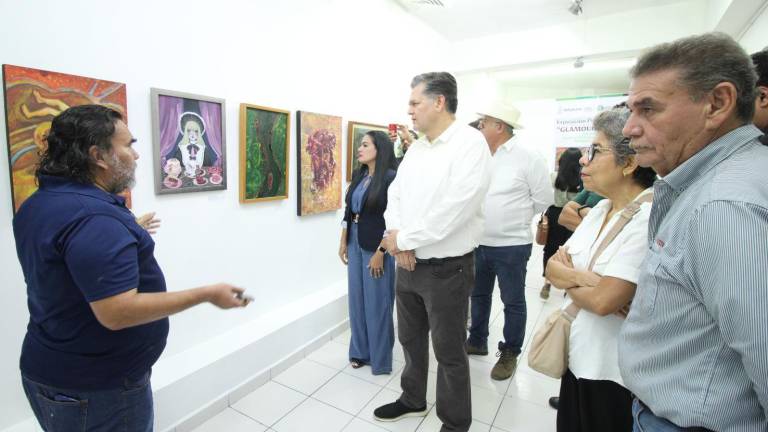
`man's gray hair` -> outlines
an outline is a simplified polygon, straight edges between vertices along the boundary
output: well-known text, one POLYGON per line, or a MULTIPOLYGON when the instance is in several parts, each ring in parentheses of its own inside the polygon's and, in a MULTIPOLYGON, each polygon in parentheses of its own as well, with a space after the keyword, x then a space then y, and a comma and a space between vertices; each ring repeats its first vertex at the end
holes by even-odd
POLYGON ((447 72, 430 72, 418 75, 414 77, 411 84, 411 88, 414 88, 420 84, 425 83, 424 93, 433 98, 440 95, 445 96, 446 111, 452 114, 456 113, 458 103, 457 92, 457 83, 454 76, 447 72))
POLYGON ((737 91, 736 109, 738 118, 746 123, 751 122, 754 114, 755 86, 757 77, 750 58, 741 46, 725 33, 707 33, 679 39, 669 43, 660 44, 643 53, 636 64, 630 71, 630 77, 636 78, 646 74, 665 70, 676 69, 680 71, 680 85, 687 89, 694 101, 698 101, 720 83, 727 82, 732 83, 737 91))
POLYGON ((610 109, 599 113, 593 120, 593 126, 596 132, 602 132, 610 142, 611 146, 610 150, 613 152, 615 160, 618 165, 623 165, 628 159, 630 155, 634 155, 635 151, 629 146, 629 141, 623 136, 622 131, 630 115, 629 109, 624 107, 610 109))

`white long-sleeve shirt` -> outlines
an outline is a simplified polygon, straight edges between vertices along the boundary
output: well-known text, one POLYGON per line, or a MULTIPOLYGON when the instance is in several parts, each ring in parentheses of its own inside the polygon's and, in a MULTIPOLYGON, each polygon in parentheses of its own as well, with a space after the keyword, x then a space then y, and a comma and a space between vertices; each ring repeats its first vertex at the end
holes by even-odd
POLYGON ((384 214, 387 230, 398 229, 397 245, 400 250, 415 250, 416 256, 421 259, 460 256, 472 251, 478 244, 483 230, 482 204, 489 185, 491 155, 485 140, 480 132, 464 124, 458 124, 454 121, 438 138, 431 142, 425 137, 413 142, 398 170, 397 176, 388 189, 388 205, 384 214))
POLYGON ((517 137, 513 137, 498 148, 492 158, 491 181, 484 205, 485 225, 480 244, 487 246, 510 246, 523 245, 532 243, 531 221, 536 214, 545 211, 554 201, 554 192, 544 158, 534 150, 524 146, 517 137))

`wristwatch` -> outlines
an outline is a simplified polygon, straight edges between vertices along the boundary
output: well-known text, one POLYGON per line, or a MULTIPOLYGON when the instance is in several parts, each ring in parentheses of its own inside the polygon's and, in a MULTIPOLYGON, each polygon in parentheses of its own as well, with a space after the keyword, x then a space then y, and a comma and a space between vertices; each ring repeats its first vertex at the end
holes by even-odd
POLYGON ((384 247, 380 246, 378 249, 378 251, 383 253, 386 254, 387 252, 387 251, 384 247))

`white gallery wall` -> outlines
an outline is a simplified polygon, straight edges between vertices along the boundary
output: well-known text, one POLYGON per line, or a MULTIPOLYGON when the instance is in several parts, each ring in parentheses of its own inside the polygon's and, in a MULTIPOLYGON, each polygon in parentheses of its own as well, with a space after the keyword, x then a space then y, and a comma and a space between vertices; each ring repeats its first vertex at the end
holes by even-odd
MULTIPOLYGON (((171 318, 171 333, 163 359, 192 350, 234 329, 247 327, 282 309, 322 292, 340 293, 345 289, 346 273, 337 256, 340 212, 296 217, 296 109, 343 116, 342 175, 346 181, 346 122, 351 120, 385 124, 392 122, 408 123, 406 112, 411 76, 429 70, 459 71, 459 119, 467 122, 489 97, 498 93, 518 103, 526 129, 519 132, 522 139, 553 161, 555 98, 617 93, 624 90, 602 83, 565 91, 544 87, 502 85, 472 73, 483 69, 605 53, 633 53, 647 45, 713 29, 723 11, 747 0, 688 0, 637 12, 487 38, 450 43, 389 0, 230 0, 219 2, 196 0, 142 0, 107 2, 95 0, 0 0, 0 63, 22 66, 127 83, 129 127, 138 141, 138 183, 132 194, 135 214, 156 210, 164 225, 155 237, 157 258, 165 272, 170 291, 221 281, 244 286, 257 300, 245 310, 220 311, 206 304, 171 318), (226 139, 228 190, 221 191, 155 196, 153 184, 150 86, 226 99, 226 139), (288 200, 243 205, 238 202, 240 102, 291 110, 288 200), (626 31, 638 16, 654 23, 653 33, 626 31)), ((3 284, 0 312, 0 431, 30 416, 18 374, 18 356, 27 320, 25 286, 16 255, 11 223, 12 215, 5 119, 0 120, 0 274, 3 284)), ((740 40, 749 53, 768 45, 768 14, 764 7, 740 40)))
MULTIPOLYGON (((288 2, 259 0, 230 0, 223 2, 184 0, 103 2, 98 0, 48 1, 0 0, 0 63, 10 64, 127 83, 129 128, 138 140, 137 185, 133 192, 133 209, 136 214, 155 210, 164 223, 155 238, 157 258, 164 271, 170 291, 224 281, 244 287, 257 300, 245 310, 220 311, 206 304, 172 318, 166 357, 178 353, 319 291, 345 287, 346 272, 337 255, 341 213, 333 212, 300 218, 296 216, 296 109, 343 116, 342 175, 346 177, 346 120, 380 123, 405 122, 410 80, 413 74, 447 67, 442 61, 448 45, 441 38, 388 0, 296 0, 288 2), (226 99, 226 141, 228 190, 160 196, 154 195, 150 107, 150 86, 226 99), (290 132, 289 199, 244 205, 238 203, 239 103, 249 103, 292 111, 290 132)), ((0 120, 0 270, 3 282, 0 306, 0 430, 31 415, 19 383, 18 358, 27 320, 25 286, 16 255, 12 231, 12 215, 5 122, 0 120)))

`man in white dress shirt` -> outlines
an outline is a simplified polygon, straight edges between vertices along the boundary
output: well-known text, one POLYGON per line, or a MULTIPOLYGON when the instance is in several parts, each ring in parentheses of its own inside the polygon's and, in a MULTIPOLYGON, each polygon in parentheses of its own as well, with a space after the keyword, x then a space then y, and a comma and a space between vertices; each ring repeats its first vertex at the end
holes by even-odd
POLYGON ((414 126, 423 136, 411 145, 388 192, 388 205, 384 215, 388 230, 382 246, 397 259, 399 268, 396 279, 396 290, 399 340, 403 347, 406 362, 401 379, 402 393, 399 400, 375 409, 374 416, 379 421, 394 421, 404 417, 425 416, 430 334, 438 365, 436 406, 437 414, 443 424, 441 431, 468 431, 472 421, 469 367, 464 347, 468 301, 473 285, 473 251, 478 244, 483 228, 482 203, 488 188, 490 176, 490 154, 482 134, 467 125, 456 122, 457 87, 455 78, 445 71, 419 75, 413 79, 409 110, 414 126))
POLYGON ((475 283, 471 304, 471 327, 466 346, 467 354, 488 355, 489 320, 491 309, 493 289, 497 278, 504 307, 504 340, 498 342, 499 359, 491 372, 491 378, 498 380, 508 379, 514 372, 523 343, 526 324, 526 303, 524 294, 527 264, 532 251, 532 237, 531 222, 534 216, 553 204, 554 194, 549 172, 543 157, 533 149, 525 147, 515 134, 515 130, 522 127, 519 122, 520 112, 514 107, 496 101, 481 112, 479 127, 493 155, 490 187, 484 203, 485 226, 480 245, 475 251, 475 283))

